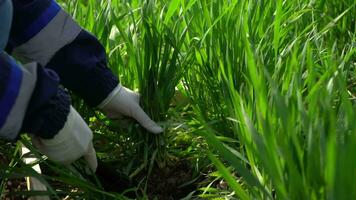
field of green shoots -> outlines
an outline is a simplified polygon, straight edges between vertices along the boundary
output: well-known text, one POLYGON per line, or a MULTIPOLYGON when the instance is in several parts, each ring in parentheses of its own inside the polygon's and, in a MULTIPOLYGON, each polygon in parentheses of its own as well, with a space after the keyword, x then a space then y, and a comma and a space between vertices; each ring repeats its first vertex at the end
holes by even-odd
POLYGON ((165 129, 162 135, 149 134, 133 120, 125 118, 113 121, 108 119, 99 111, 89 107, 73 94, 73 103, 94 131, 94 143, 99 160, 112 168, 106 174, 97 176, 84 171, 84 161, 79 161, 67 168, 47 160, 34 149, 25 136, 21 140, 39 159, 43 174, 39 175, 28 165, 23 164, 19 151, 21 145, 0 142, 0 191, 4 199, 20 199, 35 195, 46 195, 54 199, 155 199, 159 200, 182 199, 288 199, 292 200, 309 199, 315 200, 324 199, 356 199, 356 4, 354 0, 161 0, 59 0, 60 5, 73 16, 81 26, 97 36, 106 49, 110 68, 119 77, 122 84, 141 93, 141 104, 147 113, 165 129), (27 191, 22 182, 26 176, 36 177, 47 186, 48 191, 27 191))

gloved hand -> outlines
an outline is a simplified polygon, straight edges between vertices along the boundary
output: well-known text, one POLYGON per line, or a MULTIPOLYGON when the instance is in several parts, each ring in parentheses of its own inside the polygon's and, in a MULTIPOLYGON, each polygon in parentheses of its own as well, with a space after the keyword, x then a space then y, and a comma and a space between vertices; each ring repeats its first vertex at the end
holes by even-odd
POLYGON ((92 132, 85 122, 72 106, 64 126, 55 136, 53 139, 43 139, 36 136, 32 136, 32 141, 35 147, 42 153, 48 156, 49 159, 58 162, 62 164, 68 165, 83 156, 87 162, 89 167, 94 171, 96 171, 97 165, 97 160, 95 150, 93 147, 92 140, 93 136, 92 132))
POLYGON ((103 110, 104 113, 110 118, 117 118, 121 115, 129 116, 135 119, 145 128, 149 131, 156 134, 163 132, 163 129, 152 120, 148 116, 139 105, 139 101, 140 97, 138 93, 136 93, 129 89, 122 86, 123 85, 118 85, 108 96, 98 107, 103 110))

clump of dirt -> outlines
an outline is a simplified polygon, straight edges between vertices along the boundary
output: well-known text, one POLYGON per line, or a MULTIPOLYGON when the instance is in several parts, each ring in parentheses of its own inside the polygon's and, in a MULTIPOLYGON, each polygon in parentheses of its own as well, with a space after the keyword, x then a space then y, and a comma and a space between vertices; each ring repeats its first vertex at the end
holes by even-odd
POLYGON ((156 198, 159 200, 171 200, 180 199, 187 196, 190 193, 196 189, 196 185, 192 184, 184 185, 192 180, 193 172, 190 165, 188 161, 184 160, 181 160, 174 162, 163 168, 158 168, 153 169, 152 173, 148 180, 147 191, 150 200, 156 198))
POLYGON ((27 191, 27 186, 26 182, 24 178, 20 179, 9 179, 6 183, 6 187, 4 197, 2 197, 2 199, 7 200, 23 200, 27 199, 25 196, 21 195, 11 195, 9 194, 13 194, 16 192, 20 192, 27 191))

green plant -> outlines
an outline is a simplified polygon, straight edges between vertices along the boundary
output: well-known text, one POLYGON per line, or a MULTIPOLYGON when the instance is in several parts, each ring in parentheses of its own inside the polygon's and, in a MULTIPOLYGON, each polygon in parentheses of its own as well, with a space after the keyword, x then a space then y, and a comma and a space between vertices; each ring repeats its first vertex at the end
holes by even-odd
MULTIPOLYGON (((197 131, 221 157, 224 162, 233 167, 235 172, 242 178, 241 182, 235 182, 236 179, 213 154, 208 155, 240 199, 260 198, 295 199, 351 199, 355 196, 352 181, 349 175, 355 173, 353 162, 346 159, 354 147, 355 137, 353 96, 348 89, 349 79, 352 74, 351 68, 355 52, 354 44, 355 38, 354 24, 346 31, 343 25, 354 22, 351 16, 355 9, 355 4, 350 1, 343 1, 341 5, 330 10, 326 8, 329 2, 317 3, 289 1, 266 2, 252 3, 252 1, 232 1, 228 2, 202 1, 197 7, 203 11, 200 17, 205 17, 202 24, 207 26, 205 34, 196 48, 199 55, 196 64, 199 72, 209 69, 211 73, 203 73, 197 75, 209 80, 212 72, 216 77, 213 82, 221 89, 217 91, 212 87, 207 87, 198 98, 216 102, 215 106, 226 105, 225 112, 218 112, 233 122, 233 136, 215 126, 227 127, 222 123, 206 124, 212 116, 206 109, 206 105, 196 104, 198 115, 205 127, 197 131), (239 140, 240 147, 220 139, 221 134, 239 140), (321 14, 325 8, 334 18, 324 19, 321 14), (215 93, 225 97, 212 100, 208 96, 215 93), (340 187, 341 182, 346 183, 350 187, 340 187), (335 33, 343 33, 339 40, 335 33), (220 30, 229 30, 222 34, 220 30)), ((188 80, 187 85, 192 84, 192 95, 197 84, 188 80)), ((198 76, 192 72, 193 77, 198 76)))
MULTIPOLYGON (((176 192, 186 185, 192 186, 184 199, 354 199, 356 190, 353 178, 356 174, 353 153, 356 149, 355 111, 355 55, 356 33, 355 26, 356 4, 351 0, 332 1, 328 0, 317 1, 297 0, 284 1, 244 0, 189 0, 129 0, 119 1, 76 0, 59 2, 82 26, 97 36, 107 51, 109 66, 118 77, 123 85, 141 93, 141 105, 152 118, 165 128, 164 134, 154 135, 148 133, 135 122, 125 119, 111 121, 99 112, 87 107, 81 100, 73 96, 73 104, 89 124, 94 133, 94 142, 99 158, 136 181, 132 189, 139 199, 168 198, 171 194, 162 197, 151 192, 152 184, 159 189, 160 185, 152 181, 152 176, 161 181, 166 168, 173 168, 184 160, 194 164, 183 169, 187 171, 192 170, 191 180, 174 188, 176 192)), ((41 176, 22 163, 16 146, 2 143, 0 150, 10 162, 0 164, 1 194, 32 196, 39 192, 7 191, 6 182, 15 178, 31 175, 39 178, 50 190, 41 193, 56 198, 68 197, 80 199, 122 199, 124 195, 104 191, 100 181, 88 180, 82 169, 84 165, 80 160, 68 169, 44 159, 32 146, 26 137, 21 140, 38 157, 41 165, 50 172, 41 176)))

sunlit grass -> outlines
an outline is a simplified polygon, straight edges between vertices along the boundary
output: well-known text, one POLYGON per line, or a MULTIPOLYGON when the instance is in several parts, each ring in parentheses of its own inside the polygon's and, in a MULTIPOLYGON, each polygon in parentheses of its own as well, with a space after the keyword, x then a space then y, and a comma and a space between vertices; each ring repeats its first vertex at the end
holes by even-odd
MULTIPOLYGON (((150 174, 155 167, 163 168, 173 159, 193 159, 195 173, 209 174, 213 178, 204 180, 199 188, 187 195, 187 199, 204 198, 281 199, 356 199, 356 166, 352 160, 356 147, 355 84, 356 4, 352 0, 330 1, 283 0, 273 1, 233 0, 229 1, 207 0, 195 1, 177 0, 87 1, 77 0, 59 2, 84 27, 98 37, 107 51, 109 66, 124 85, 141 93, 141 103, 146 112, 161 125, 165 127, 165 133, 157 136, 148 133, 132 121, 111 122, 101 114, 90 109, 74 97, 73 102, 95 132, 94 142, 100 159, 117 165, 118 169, 132 178, 142 180, 134 189, 139 198, 146 198, 147 186, 150 174), (229 187, 218 187, 216 181, 225 179, 229 187), (216 166, 216 173, 210 171, 212 165, 216 166)), ((82 164, 76 163, 77 168, 64 169, 54 163, 41 160, 44 165, 57 173, 55 177, 43 176, 42 180, 49 186, 48 195, 70 195, 74 198, 123 198, 120 194, 105 192, 98 182, 87 182, 78 169, 82 164), (60 184, 61 192, 50 184, 53 179, 60 184)), ((23 176, 34 173, 30 168, 23 165, 15 152, 8 167, 4 167, 2 177, 23 176)), ((1 189, 4 193, 4 179, 1 189)))

